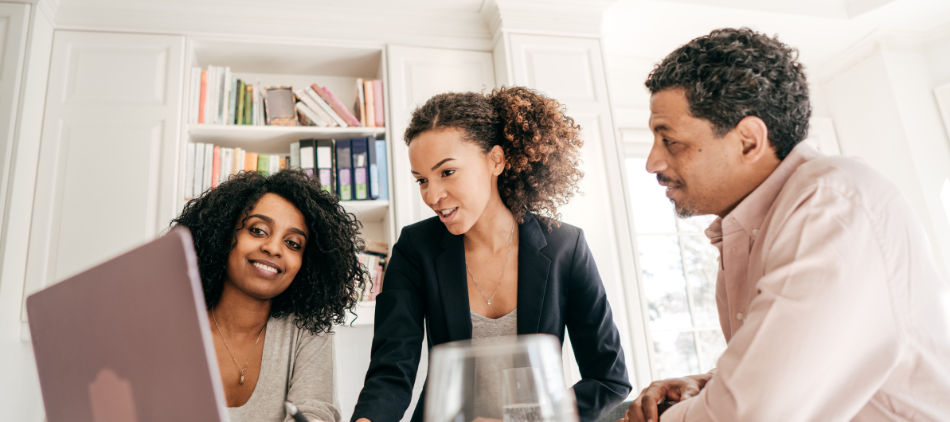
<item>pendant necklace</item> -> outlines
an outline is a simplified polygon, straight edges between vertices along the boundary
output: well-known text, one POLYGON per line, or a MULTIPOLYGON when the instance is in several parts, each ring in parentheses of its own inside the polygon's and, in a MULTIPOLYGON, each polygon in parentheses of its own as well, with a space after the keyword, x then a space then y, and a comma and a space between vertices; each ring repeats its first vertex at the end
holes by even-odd
POLYGON ((513 231, 515 224, 513 220, 512 226, 509 237, 509 241, 508 250, 505 263, 501 277, 495 290, 490 298, 485 295, 480 288, 475 280, 466 259, 466 268, 472 280, 479 292, 487 302, 490 307, 491 301, 495 296, 500 288, 501 283, 503 279, 506 270, 510 255, 511 247, 513 236, 513 231))
POLYGON ((259 333, 258 337, 254 345, 248 355, 243 367, 239 364, 237 362, 230 350, 217 322, 215 316, 213 308, 212 311, 212 317, 223 343, 226 347, 226 349, 234 362, 238 367, 240 371, 240 377, 239 382, 242 386, 245 378, 244 373, 249 361, 249 359, 259 341, 266 326, 266 322, 259 333))

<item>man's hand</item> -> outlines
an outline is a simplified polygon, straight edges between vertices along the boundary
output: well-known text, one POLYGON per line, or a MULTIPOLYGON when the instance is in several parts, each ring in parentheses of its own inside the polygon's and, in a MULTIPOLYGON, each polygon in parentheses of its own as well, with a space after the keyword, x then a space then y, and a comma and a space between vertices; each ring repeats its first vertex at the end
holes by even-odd
POLYGON ((625 418, 617 422, 658 422, 659 418, 657 405, 667 399, 675 401, 682 401, 697 395, 711 378, 713 374, 702 374, 677 378, 655 381, 641 391, 640 395, 634 400, 625 414, 625 418))

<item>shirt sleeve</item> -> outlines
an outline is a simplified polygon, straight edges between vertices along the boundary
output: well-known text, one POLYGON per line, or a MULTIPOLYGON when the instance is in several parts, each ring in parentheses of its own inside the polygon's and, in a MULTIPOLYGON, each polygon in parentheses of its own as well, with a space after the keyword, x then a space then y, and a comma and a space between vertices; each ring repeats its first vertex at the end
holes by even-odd
POLYGON ((421 288, 422 276, 417 264, 419 260, 411 246, 408 232, 404 229, 395 245, 387 268, 382 292, 376 297, 376 312, 370 364, 351 421, 364 417, 374 422, 398 422, 403 416, 411 401, 414 382, 420 361, 424 334, 424 321, 425 307, 421 288))
POLYGON ((855 197, 819 183, 799 195, 793 202, 778 207, 764 239, 766 251, 762 276, 756 284, 757 294, 750 305, 742 327, 736 332, 718 363, 718 371, 700 394, 669 409, 661 418, 662 422, 681 421, 849 421, 863 408, 884 382, 897 361, 899 352, 899 332, 891 302, 882 244, 869 213, 855 197))
POLYGON ((575 249, 568 294, 566 324, 582 379, 573 386, 581 422, 598 421, 602 415, 613 408, 627 397, 632 387, 629 382, 618 329, 615 324, 602 281, 582 230, 580 230, 575 249))
MULTIPOLYGON (((341 420, 340 408, 336 391, 336 384, 334 335, 329 333, 313 335, 303 330, 296 330, 299 337, 293 368, 293 373, 288 386, 287 400, 294 404, 300 412, 312 420, 333 422, 341 420)), ((292 422, 292 416, 286 415, 285 422, 292 422)))

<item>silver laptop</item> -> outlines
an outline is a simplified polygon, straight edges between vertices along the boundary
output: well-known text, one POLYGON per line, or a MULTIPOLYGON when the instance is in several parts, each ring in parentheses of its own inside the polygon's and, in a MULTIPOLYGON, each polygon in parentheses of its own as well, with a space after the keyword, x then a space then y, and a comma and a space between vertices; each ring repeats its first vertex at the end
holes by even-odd
POLYGON ((28 297, 26 303, 30 329, 47 419, 51 422, 106 422, 227 421, 227 411, 209 326, 192 238, 186 229, 177 228, 160 238, 28 297))

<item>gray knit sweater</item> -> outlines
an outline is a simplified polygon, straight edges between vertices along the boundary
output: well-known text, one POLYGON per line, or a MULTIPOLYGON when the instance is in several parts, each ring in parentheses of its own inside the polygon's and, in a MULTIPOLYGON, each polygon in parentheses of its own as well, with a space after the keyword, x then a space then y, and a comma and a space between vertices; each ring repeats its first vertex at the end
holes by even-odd
POLYGON ((332 334, 313 335, 309 331, 298 329, 293 322, 294 315, 283 318, 272 318, 268 321, 259 380, 249 400, 243 406, 227 409, 231 422, 285 422, 293 419, 285 413, 284 401, 290 401, 311 420, 330 421, 340 421, 341 417, 336 389, 336 375, 334 367, 334 338, 332 334))

